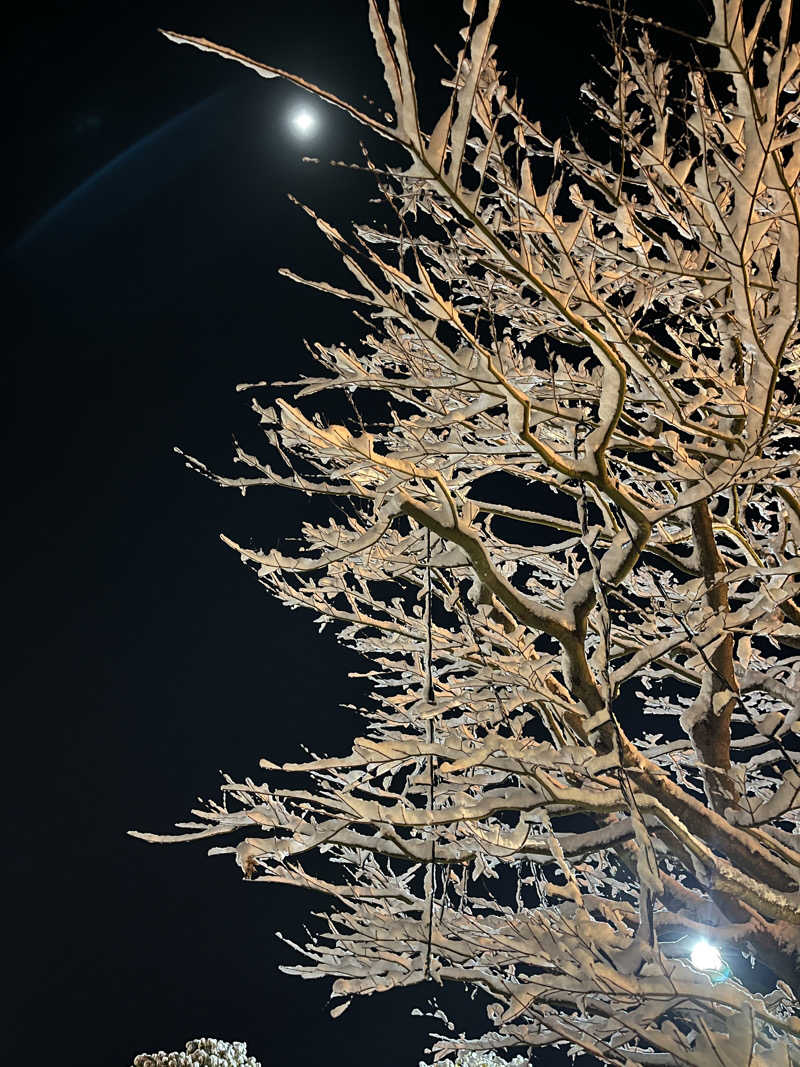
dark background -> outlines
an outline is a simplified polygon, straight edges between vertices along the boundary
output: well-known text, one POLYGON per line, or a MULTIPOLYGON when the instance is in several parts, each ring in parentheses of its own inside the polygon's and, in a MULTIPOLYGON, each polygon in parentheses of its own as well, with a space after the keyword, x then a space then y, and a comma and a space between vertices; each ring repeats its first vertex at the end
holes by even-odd
MULTIPOLYGON (((271 489, 242 498, 186 471, 172 449, 176 443, 222 472, 231 473, 231 436, 257 447, 257 425, 236 382, 292 377, 308 367, 301 340, 355 339, 358 328, 346 306, 277 277, 278 266, 336 281, 343 271, 311 222, 285 198, 290 190, 340 227, 372 217, 372 184, 356 171, 301 164, 301 155, 359 161, 361 130, 339 111, 311 102, 319 121, 315 134, 300 140, 287 122, 303 93, 162 38, 158 26, 207 37, 298 72, 358 103, 362 92, 388 104, 362 1, 147 3, 28 3, 6 35, 6 216, 3 221, 3 320, 9 354, 3 418, 7 656, 3 672, 7 886, 5 970, 13 985, 3 1043, 10 1062, 126 1066, 140 1050, 179 1049, 194 1035, 245 1041, 262 1064, 416 1065, 425 1046, 429 1020, 408 1017, 429 993, 420 989, 357 1000, 339 1021, 328 1018, 326 987, 279 974, 276 964, 297 962, 273 931, 302 940, 302 920, 321 899, 244 882, 230 857, 206 858, 204 845, 157 847, 127 837, 129 827, 167 833, 199 796, 215 796, 219 770, 258 777, 258 758, 297 759, 302 741, 317 751, 347 751, 358 721, 337 706, 361 696, 345 673, 363 665, 314 629, 311 618, 279 607, 218 538, 219 531, 266 548, 291 535, 309 506, 306 498, 271 489)), ((576 92, 602 46, 598 13, 564 2, 505 1, 496 32, 502 65, 516 75, 530 110, 554 130, 583 115, 576 92)), ((457 0, 406 0, 404 7, 423 103, 443 72, 431 45, 454 54, 463 17, 457 0)), ((486 1017, 468 1002, 463 1021, 479 1034, 486 1017)), ((386 159, 387 146, 374 138, 366 141, 376 159, 386 159)))

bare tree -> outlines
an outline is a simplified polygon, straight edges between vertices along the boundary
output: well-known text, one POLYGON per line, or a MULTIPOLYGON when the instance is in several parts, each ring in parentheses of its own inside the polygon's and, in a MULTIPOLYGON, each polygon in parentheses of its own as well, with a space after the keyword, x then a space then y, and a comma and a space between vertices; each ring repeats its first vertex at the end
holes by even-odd
POLYGON ((166 35, 302 86, 409 152, 408 168, 380 170, 368 160, 395 224, 342 233, 310 213, 354 277, 354 291, 307 282, 354 304, 365 329, 359 346, 314 344, 320 375, 294 382, 293 402, 254 403, 277 466, 237 449, 244 477, 220 477, 189 456, 186 462, 226 487, 277 486, 332 498, 336 519, 303 527, 300 554, 252 550, 223 537, 284 604, 309 608, 370 662, 367 728, 348 754, 278 766, 263 759, 269 783, 225 781, 223 795, 174 836, 138 835, 155 842, 240 834, 228 847, 247 877, 317 889, 332 900, 325 930, 297 948, 308 962, 284 969, 307 978, 332 977, 337 1015, 352 997, 426 981, 464 983, 488 993, 489 1032, 473 1038, 444 1033, 434 1051, 529 1049, 552 1044, 593 1054, 605 1063, 749 1066, 800 1064, 800 774, 798 770, 800 509, 798 372, 800 49, 791 39, 791 0, 745 9, 743 0, 718 0, 705 36, 668 36, 660 25, 609 9, 610 62, 584 93, 603 133, 552 140, 503 81, 490 40, 499 0, 478 16, 469 0, 462 49, 449 67, 450 103, 429 134, 423 133, 398 0, 390 0, 386 22, 372 0, 368 15, 396 115, 374 117, 295 76, 200 39, 166 35), (353 415, 331 425, 314 398, 333 389, 345 398, 353 415), (766 989, 743 962, 750 955, 770 974, 766 989), (312 862, 317 852, 330 860, 326 876, 312 862))

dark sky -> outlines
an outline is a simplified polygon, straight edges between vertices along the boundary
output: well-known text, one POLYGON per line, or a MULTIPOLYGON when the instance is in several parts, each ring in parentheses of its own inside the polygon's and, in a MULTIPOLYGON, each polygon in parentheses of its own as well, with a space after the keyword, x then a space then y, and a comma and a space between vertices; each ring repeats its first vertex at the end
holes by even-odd
MULTIPOLYGON (((208 37, 306 76, 358 102, 361 93, 385 100, 362 1, 146 3, 27 3, 6 39, 6 204, 2 263, 9 364, 4 443, 7 660, 2 676, 5 715, 7 842, 6 972, 13 984, 3 1044, 9 1063, 125 1067, 140 1050, 181 1048, 194 1035, 245 1041, 262 1064, 417 1065, 429 1026, 407 1013, 424 991, 364 998, 334 1023, 326 1012, 327 988, 278 973, 277 962, 296 962, 272 931, 302 939, 301 920, 321 900, 243 881, 229 856, 206 858, 204 846, 150 846, 126 836, 129 827, 166 832, 200 796, 216 795, 220 770, 258 777, 258 758, 297 759, 301 741, 318 751, 346 751, 359 723, 337 706, 360 696, 345 672, 363 666, 303 617, 275 604, 218 538, 220 531, 267 548, 295 531, 308 501, 275 490, 243 499, 187 472, 171 450, 176 444, 229 473, 232 434, 256 446, 255 420, 236 382, 292 377, 306 366, 301 339, 354 339, 357 330, 346 306, 277 277, 279 266, 336 281, 338 265, 309 220, 287 201, 289 190, 340 226, 371 217, 371 185, 354 171, 301 164, 302 154, 358 161, 361 132, 341 113, 317 105, 318 132, 301 142, 286 123, 300 92, 161 38, 157 26, 208 37)), ((580 118, 575 92, 600 44, 597 14, 569 4, 506 0, 497 31, 502 64, 517 75, 530 110, 555 128, 567 114, 580 118)), ((441 74, 431 45, 454 52, 462 6, 454 0, 407 0, 403 6, 423 88, 441 74)), ((382 142, 367 142, 377 159, 386 158, 382 142)))

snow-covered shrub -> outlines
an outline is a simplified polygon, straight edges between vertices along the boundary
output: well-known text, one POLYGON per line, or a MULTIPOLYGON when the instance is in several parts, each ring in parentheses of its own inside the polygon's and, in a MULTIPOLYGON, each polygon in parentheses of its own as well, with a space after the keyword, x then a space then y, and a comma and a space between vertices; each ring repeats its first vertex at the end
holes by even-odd
POLYGON ((188 1041, 183 1052, 166 1052, 162 1051, 138 1054, 134 1059, 132 1067, 262 1067, 253 1057, 247 1055, 246 1042, 228 1042, 212 1038, 199 1038, 188 1041))
MULTIPOLYGON (((521 1056, 515 1056, 511 1061, 500 1058, 496 1053, 489 1051, 468 1051, 458 1054, 455 1060, 447 1059, 439 1061, 434 1067, 528 1067, 529 1061, 521 1056)), ((421 1061, 418 1067, 430 1067, 421 1061)))

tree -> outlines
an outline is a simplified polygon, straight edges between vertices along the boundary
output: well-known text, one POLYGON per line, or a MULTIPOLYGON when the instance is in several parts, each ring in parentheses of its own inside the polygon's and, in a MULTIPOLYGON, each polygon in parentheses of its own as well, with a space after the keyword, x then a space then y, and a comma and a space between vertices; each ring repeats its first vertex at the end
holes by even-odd
POLYGON ((766 2, 752 15, 741 0, 714 0, 714 18, 704 36, 670 35, 659 23, 608 10, 611 61, 584 92, 602 133, 553 139, 530 118, 500 72, 490 36, 500 0, 479 15, 469 0, 462 48, 449 68, 450 103, 429 134, 423 133, 399 5, 390 0, 386 22, 374 0, 368 15, 396 115, 373 117, 304 80, 201 39, 166 35, 307 88, 409 153, 409 167, 380 169, 368 159, 393 224, 356 227, 349 238, 308 211, 355 279, 352 293, 318 280, 306 283, 354 303, 365 331, 359 348, 318 343, 310 350, 321 369, 272 406, 253 401, 278 468, 237 447, 243 477, 219 476, 190 456, 186 462, 221 485, 246 490, 272 485, 330 499, 337 518, 304 524, 299 554, 255 550, 224 539, 286 605, 306 607, 370 662, 366 733, 345 754, 266 768, 267 783, 224 781, 223 794, 174 835, 138 834, 153 842, 239 834, 240 841, 211 851, 232 853, 248 878, 312 888, 331 898, 326 929, 298 948, 307 963, 283 969, 306 978, 332 978, 337 1015, 358 995, 426 981, 463 983, 488 994, 489 1031, 474 1038, 441 1034, 435 1053, 558 1045, 614 1064, 769 1065, 800 1063, 800 773, 798 769, 800 512, 798 370, 800 49, 791 39, 791 4, 766 2))

